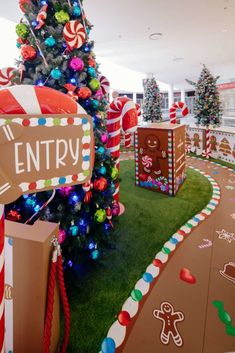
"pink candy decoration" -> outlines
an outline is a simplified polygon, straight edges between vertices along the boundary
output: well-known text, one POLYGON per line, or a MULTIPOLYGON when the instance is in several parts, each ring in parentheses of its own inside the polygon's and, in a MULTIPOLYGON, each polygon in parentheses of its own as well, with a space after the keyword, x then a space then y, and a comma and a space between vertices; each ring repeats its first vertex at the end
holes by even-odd
POLYGON ((78 57, 73 57, 75 58, 72 58, 69 64, 70 68, 74 70, 75 71, 82 71, 84 68, 84 64, 83 60, 78 57))

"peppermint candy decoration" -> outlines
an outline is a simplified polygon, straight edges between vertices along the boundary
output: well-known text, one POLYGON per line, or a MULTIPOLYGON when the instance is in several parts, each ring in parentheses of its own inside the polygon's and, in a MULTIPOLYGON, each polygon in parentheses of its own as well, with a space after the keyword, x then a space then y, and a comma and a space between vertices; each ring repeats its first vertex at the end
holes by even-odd
POLYGON ((148 168, 152 166, 152 158, 150 158, 150 157, 146 155, 147 156, 143 156, 142 159, 142 163, 144 166, 148 168))
POLYGON ((12 84, 11 80, 16 76, 13 73, 15 69, 16 68, 8 67, 0 70, 0 87, 4 86, 5 87, 12 85, 12 84))
POLYGON ((105 95, 109 93, 110 86, 110 82, 108 80, 105 76, 100 75, 100 77, 99 75, 100 86, 102 90, 103 95, 105 95))
POLYGON ((70 49, 77 49, 81 47, 85 41, 86 37, 86 33, 84 28, 82 24, 78 20, 74 20, 66 23, 63 30, 63 36, 67 44, 70 49))

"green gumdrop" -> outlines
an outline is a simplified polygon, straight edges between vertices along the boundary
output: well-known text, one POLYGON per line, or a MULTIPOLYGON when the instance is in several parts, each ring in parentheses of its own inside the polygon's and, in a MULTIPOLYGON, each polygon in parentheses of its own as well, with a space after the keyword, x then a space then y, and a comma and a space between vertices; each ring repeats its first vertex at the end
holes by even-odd
POLYGON ((131 295, 132 299, 139 302, 139 300, 140 302, 143 296, 140 290, 136 289, 134 289, 131 293, 131 295))
POLYGON ((232 325, 227 325, 226 328, 226 333, 231 336, 235 337, 235 327, 231 326, 232 325))
POLYGON ((222 322, 227 325, 230 325, 232 322, 232 320, 229 314, 225 311, 224 312, 220 311, 222 312, 219 312, 219 317, 222 322))

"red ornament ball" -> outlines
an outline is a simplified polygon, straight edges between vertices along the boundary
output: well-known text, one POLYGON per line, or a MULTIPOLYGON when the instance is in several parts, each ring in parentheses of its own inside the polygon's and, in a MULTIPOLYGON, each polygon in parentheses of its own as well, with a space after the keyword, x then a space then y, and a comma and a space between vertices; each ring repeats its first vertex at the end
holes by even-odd
POLYGON ((131 320, 130 314, 126 311, 121 311, 118 316, 118 320, 120 324, 124 326, 128 326, 131 320))
POLYGON ((21 47, 21 54, 25 62, 26 61, 30 61, 34 60, 37 55, 37 53, 34 47, 29 45, 25 45, 21 47))
POLYGON ((96 63, 94 59, 90 58, 88 60, 88 65, 94 68, 96 68, 96 63))
POLYGON ((95 180, 94 183, 94 189, 98 190, 102 192, 102 191, 106 190, 106 189, 108 185, 107 179, 103 178, 105 177, 100 177, 100 178, 95 180))
POLYGON ((83 99, 87 99, 91 97, 92 93, 90 89, 87 87, 81 87, 78 91, 77 93, 79 98, 83 99))

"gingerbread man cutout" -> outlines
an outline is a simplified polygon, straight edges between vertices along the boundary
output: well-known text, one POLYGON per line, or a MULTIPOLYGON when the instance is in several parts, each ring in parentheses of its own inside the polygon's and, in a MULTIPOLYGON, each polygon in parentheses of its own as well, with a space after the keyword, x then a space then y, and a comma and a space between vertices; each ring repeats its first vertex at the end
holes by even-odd
POLYGON ((160 142, 158 138, 154 135, 148 135, 145 139, 145 148, 140 148, 140 154, 143 155, 142 160, 143 168, 145 172, 149 174, 154 178, 158 177, 162 175, 161 167, 160 164, 159 159, 163 159, 167 158, 167 152, 165 151, 160 150, 160 142))
POLYGON ((218 146, 217 140, 215 136, 211 136, 210 141, 211 152, 212 151, 217 151, 217 147, 215 146, 218 146))
POLYGON ((195 133, 193 137, 194 145, 194 147, 200 148, 200 144, 201 140, 200 142, 200 137, 198 133, 195 133))
POLYGON ((164 345, 168 345, 170 341, 170 337, 172 337, 173 341, 177 347, 182 347, 183 345, 183 340, 177 328, 176 323, 184 320, 184 315, 183 313, 178 311, 178 312, 174 311, 174 309, 173 305, 168 302, 162 302, 161 304, 161 308, 160 310, 156 309, 153 311, 153 316, 158 319, 162 321, 162 330, 160 335, 160 339, 161 341, 164 345))

